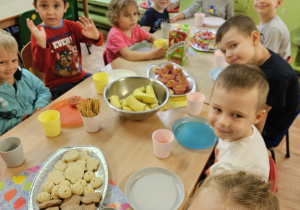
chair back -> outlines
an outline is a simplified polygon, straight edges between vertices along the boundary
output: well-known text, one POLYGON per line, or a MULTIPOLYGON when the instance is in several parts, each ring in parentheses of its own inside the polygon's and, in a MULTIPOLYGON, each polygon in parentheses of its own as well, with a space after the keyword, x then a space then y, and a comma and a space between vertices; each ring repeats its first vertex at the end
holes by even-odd
POLYGON ((105 66, 108 64, 107 58, 106 55, 106 51, 104 51, 103 54, 103 58, 105 66))
POLYGON ((78 19, 78 9, 77 0, 68 0, 69 6, 69 7, 63 17, 63 18, 68 20, 77 21, 78 19))
POLYGON ((271 188, 270 186, 270 191, 274 193, 276 193, 278 189, 278 174, 277 169, 275 163, 272 158, 273 157, 269 156, 270 172, 269 177, 269 181, 273 182, 272 183, 271 188))

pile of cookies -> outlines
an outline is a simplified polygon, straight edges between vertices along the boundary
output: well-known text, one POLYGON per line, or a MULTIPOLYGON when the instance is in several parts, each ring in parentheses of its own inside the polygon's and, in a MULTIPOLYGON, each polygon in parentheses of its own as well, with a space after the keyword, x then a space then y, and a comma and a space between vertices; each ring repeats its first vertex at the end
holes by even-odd
POLYGON ((95 171, 97 171, 100 163, 98 159, 90 158, 86 150, 79 152, 76 150, 70 150, 63 155, 63 157, 54 166, 54 171, 49 173, 46 181, 41 188, 41 192, 37 196, 37 200, 39 203, 39 208, 48 210, 57 209, 57 210, 61 209, 65 210, 72 209, 96 209, 96 204, 101 200, 102 194, 94 190, 102 186, 103 180, 95 175, 95 171))

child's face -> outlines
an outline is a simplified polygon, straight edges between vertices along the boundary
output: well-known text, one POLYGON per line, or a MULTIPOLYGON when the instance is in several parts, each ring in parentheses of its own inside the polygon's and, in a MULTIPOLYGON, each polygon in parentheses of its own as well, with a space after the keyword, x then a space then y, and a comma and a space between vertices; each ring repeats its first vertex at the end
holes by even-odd
POLYGON ((255 55, 255 51, 254 47, 255 47, 257 41, 256 40, 259 35, 257 32, 252 32, 251 36, 246 36, 248 35, 243 34, 235 28, 231 28, 227 33, 226 32, 220 42, 219 41, 218 46, 225 57, 227 63, 232 64, 232 63, 247 64, 251 64, 255 65, 254 61, 255 55), (253 38, 254 34, 256 36, 253 38), (255 34, 257 33, 258 35, 255 34))
POLYGON ((155 6, 159 9, 164 9, 168 7, 170 3, 170 0, 154 0, 154 2, 155 6))
POLYGON ((216 86, 214 89, 211 100, 208 116, 208 120, 214 131, 215 135, 224 140, 225 141, 232 142, 251 135, 252 131, 251 125, 258 123, 261 118, 261 116, 257 113, 258 93, 257 89, 253 88, 252 90, 247 91, 239 90, 235 90, 227 91, 226 89, 216 86))
POLYGON ((125 8, 123 10, 120 15, 118 20, 118 24, 119 28, 123 31, 131 30, 132 29, 136 26, 138 19, 138 10, 136 6, 137 5, 132 4, 130 5, 129 5, 125 8))
POLYGON ((16 51, 11 51, 9 52, 4 50, 0 50, 0 81, 7 81, 13 78, 14 77, 14 73, 17 71, 18 67, 18 52, 16 51))
POLYGON ((255 11, 259 14, 265 16, 270 16, 268 15, 274 16, 276 13, 277 8, 281 5, 282 1, 283 0, 253 0, 253 6, 255 11))
POLYGON ((67 3, 65 6, 63 0, 38 0, 37 3, 37 5, 34 5, 36 10, 39 14, 42 20, 44 25, 50 27, 60 27, 61 25, 61 21, 65 12, 66 12, 69 5, 67 3))

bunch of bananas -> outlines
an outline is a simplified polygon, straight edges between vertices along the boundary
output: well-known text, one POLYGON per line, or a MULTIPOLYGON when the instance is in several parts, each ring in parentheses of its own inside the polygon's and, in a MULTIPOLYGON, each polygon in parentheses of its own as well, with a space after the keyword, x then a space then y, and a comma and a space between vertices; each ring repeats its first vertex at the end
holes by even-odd
POLYGON ((121 100, 120 101, 119 96, 113 94, 110 98, 110 102, 114 107, 125 110, 126 111, 145 111, 150 110, 159 106, 157 98, 153 88, 150 84, 145 87, 143 86, 134 90, 128 97, 121 100))

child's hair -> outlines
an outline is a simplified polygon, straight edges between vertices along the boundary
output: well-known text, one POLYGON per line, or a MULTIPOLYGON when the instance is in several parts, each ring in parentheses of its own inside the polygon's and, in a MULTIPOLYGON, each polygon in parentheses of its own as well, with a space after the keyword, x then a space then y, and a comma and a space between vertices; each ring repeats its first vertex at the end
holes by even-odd
POLYGON ((136 1, 137 0, 112 0, 109 5, 108 10, 107 16, 110 23, 116 26, 118 26, 118 20, 121 13, 122 11, 123 13, 123 9, 132 4, 136 5, 136 6, 138 10, 138 5, 136 1))
POLYGON ((185 207, 186 210, 190 205, 194 199, 198 196, 200 192, 210 192, 224 202, 224 203, 228 209, 238 209, 240 208, 252 210, 279 210, 279 202, 277 197, 270 190, 271 182, 266 182, 258 175, 243 171, 228 171, 223 173, 209 176, 204 180, 196 190, 192 198, 185 207))
POLYGON ((247 16, 243 15, 237 15, 230 18, 223 23, 217 31, 216 38, 216 43, 219 43, 223 37, 230 29, 234 28, 238 30, 240 32, 247 36, 249 35, 250 36, 253 31, 257 31, 258 33, 258 30, 253 20, 247 16))
POLYGON ((5 51, 7 52, 18 51, 18 46, 17 42, 13 36, 8 32, 2 29, 0 29, 0 51, 6 50, 5 51))
MULTIPOLYGON (((67 0, 63 0, 65 6, 67 4, 67 0)), ((34 4, 36 5, 38 0, 34 0, 34 4)))
POLYGON ((267 97, 269 89, 269 85, 265 75, 263 71, 258 67, 248 64, 232 64, 222 71, 215 82, 214 87, 219 87, 224 88, 229 91, 234 90, 241 90, 246 91, 251 90, 255 88, 257 89, 258 95, 257 111, 263 109, 266 102, 267 97))

